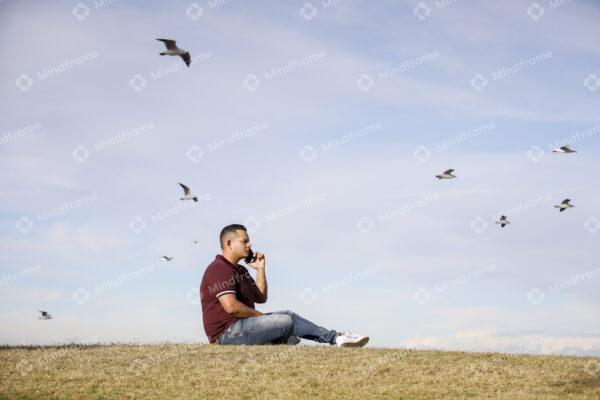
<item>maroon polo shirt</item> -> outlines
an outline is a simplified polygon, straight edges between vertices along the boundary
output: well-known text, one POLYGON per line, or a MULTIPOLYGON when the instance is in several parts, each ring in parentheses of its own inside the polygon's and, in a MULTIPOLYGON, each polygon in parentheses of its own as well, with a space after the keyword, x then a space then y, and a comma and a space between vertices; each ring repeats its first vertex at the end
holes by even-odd
POLYGON ((218 297, 227 294, 235 294, 237 300, 254 310, 254 292, 255 282, 246 268, 240 265, 234 265, 221 255, 217 255, 214 260, 206 269, 200 287, 200 295, 202 307, 204 329, 210 343, 214 343, 229 326, 239 319, 226 312, 220 303, 218 297))

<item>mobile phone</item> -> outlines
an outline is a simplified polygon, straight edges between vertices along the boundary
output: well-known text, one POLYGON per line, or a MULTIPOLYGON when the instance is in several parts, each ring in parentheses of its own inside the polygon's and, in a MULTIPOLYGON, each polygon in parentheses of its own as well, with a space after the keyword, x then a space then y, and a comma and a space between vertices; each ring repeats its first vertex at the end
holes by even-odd
POLYGON ((252 250, 253 249, 249 249, 249 253, 247 257, 244 258, 244 261, 247 263, 253 262, 252 261, 254 257, 254 254, 252 250))

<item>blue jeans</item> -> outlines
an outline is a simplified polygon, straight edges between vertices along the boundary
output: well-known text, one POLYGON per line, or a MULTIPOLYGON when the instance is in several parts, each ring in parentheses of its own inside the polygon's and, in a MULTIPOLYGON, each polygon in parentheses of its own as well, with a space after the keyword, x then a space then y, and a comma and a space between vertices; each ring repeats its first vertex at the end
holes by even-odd
POLYGON ((298 338, 302 338, 323 343, 335 344, 335 340, 338 335, 337 331, 323 328, 303 318, 294 312, 286 310, 268 313, 261 316, 239 319, 234 323, 221 335, 217 341, 218 344, 227 345, 251 345, 274 344, 296 344, 300 342, 298 338))

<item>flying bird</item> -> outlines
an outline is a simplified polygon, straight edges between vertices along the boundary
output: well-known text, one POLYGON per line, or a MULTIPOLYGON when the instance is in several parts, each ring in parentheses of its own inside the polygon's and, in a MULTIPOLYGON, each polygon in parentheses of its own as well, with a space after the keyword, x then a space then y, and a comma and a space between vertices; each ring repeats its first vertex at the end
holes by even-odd
POLYGON ((37 319, 44 320, 52 319, 52 316, 46 311, 37 311, 42 315, 37 319))
POLYGON ((501 228, 503 228, 508 224, 510 223, 505 215, 501 215, 500 220, 495 222, 496 224, 500 224, 501 228))
POLYGON ((200 241, 198 240, 192 240, 191 243, 194 244, 200 244, 200 241))
POLYGON ((573 149, 570 145, 566 145, 552 150, 554 153, 573 153, 577 152, 577 151, 573 149))
POLYGON ((452 174, 454 171, 454 169, 448 169, 444 173, 435 176, 439 179, 449 179, 456 178, 456 176, 452 174))
POLYGON ((575 207, 574 205, 570 204, 571 199, 565 199, 560 205, 556 205, 553 207, 559 208, 559 212, 563 212, 565 210, 569 208, 575 207))
POLYGON ((158 53, 162 56, 166 55, 175 56, 180 56, 185 63, 188 68, 191 63, 191 59, 190 54, 187 50, 181 49, 176 46, 176 41, 169 39, 155 39, 162 42, 165 44, 167 51, 158 53))
POLYGON ((192 195, 189 188, 185 185, 181 183, 178 184, 182 187, 182 188, 184 192, 184 197, 181 198, 181 200, 192 200, 195 202, 199 201, 198 200, 197 197, 192 195))
POLYGON ((172 260, 173 258, 174 257, 165 256, 161 256, 160 259, 161 261, 165 261, 167 262, 172 260))

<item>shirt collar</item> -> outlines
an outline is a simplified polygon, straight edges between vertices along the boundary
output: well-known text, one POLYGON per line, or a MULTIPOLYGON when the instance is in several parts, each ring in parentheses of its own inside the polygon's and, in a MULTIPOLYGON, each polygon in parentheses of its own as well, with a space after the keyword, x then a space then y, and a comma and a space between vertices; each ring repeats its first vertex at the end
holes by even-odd
POLYGON ((215 259, 221 261, 225 263, 229 266, 233 268, 238 269, 239 265, 235 265, 233 264, 223 256, 220 254, 218 254, 215 259))

